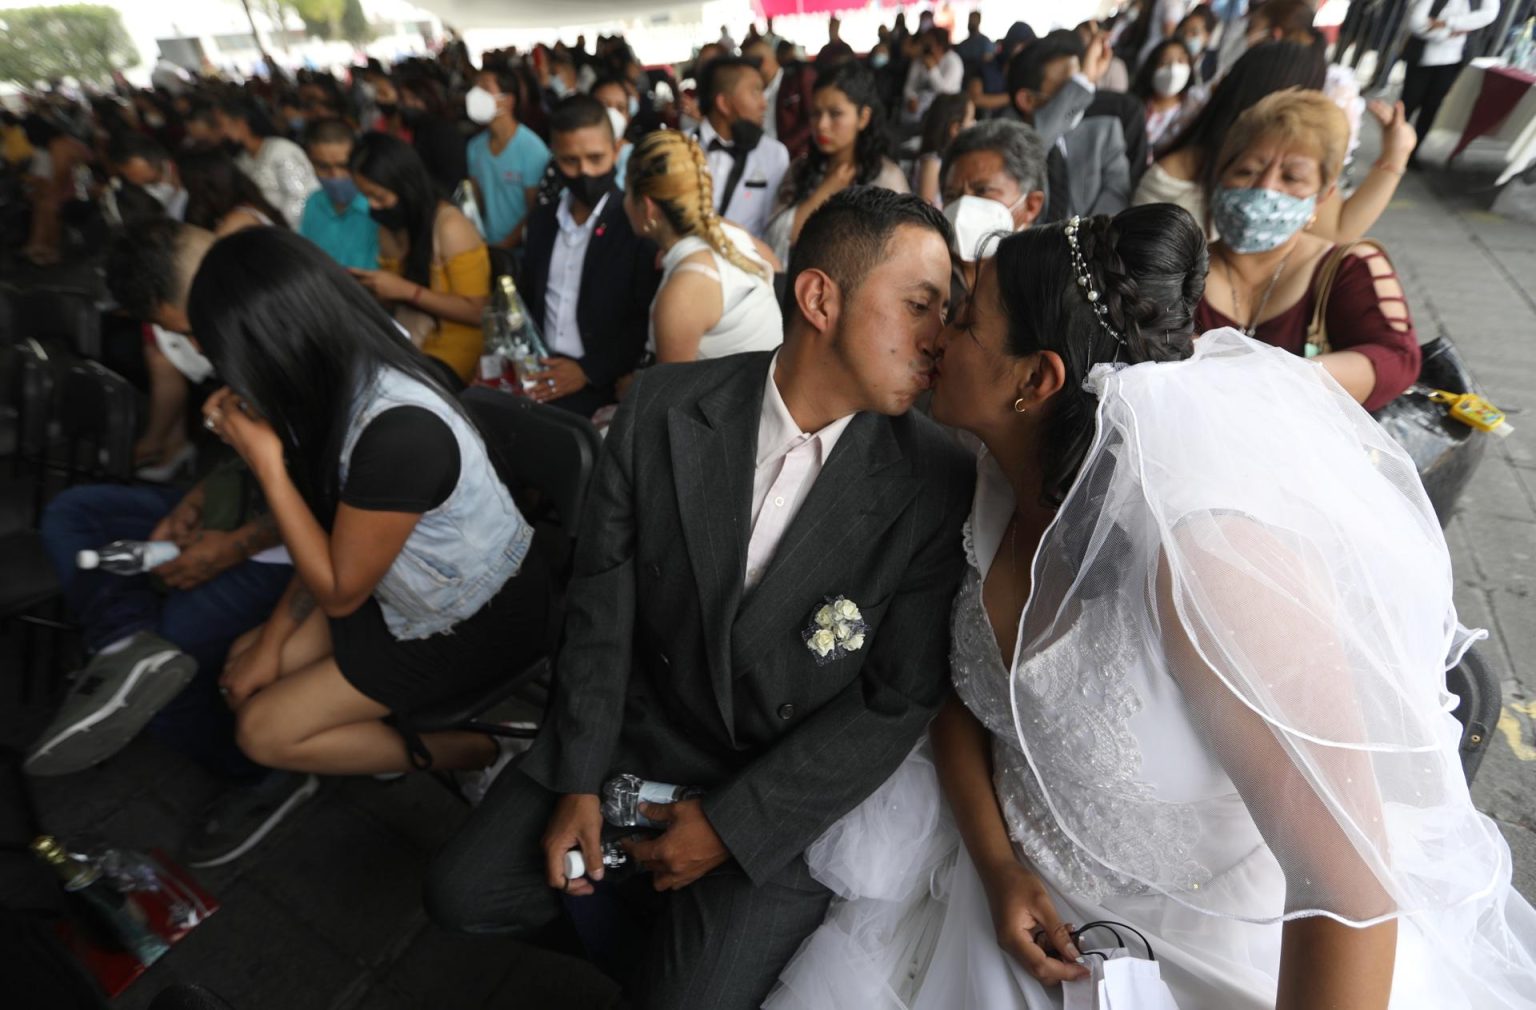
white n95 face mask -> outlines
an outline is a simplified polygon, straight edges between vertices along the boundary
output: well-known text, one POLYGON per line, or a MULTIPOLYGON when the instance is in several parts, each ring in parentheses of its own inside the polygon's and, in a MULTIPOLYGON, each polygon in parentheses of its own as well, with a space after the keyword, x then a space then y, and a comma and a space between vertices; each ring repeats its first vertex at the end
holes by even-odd
POLYGON ((497 97, 482 87, 474 86, 465 95, 465 108, 467 117, 472 121, 480 125, 485 125, 489 123, 496 117, 497 109, 497 97))
POLYGON ((213 375, 214 370, 211 363, 192 343, 189 338, 182 334, 167 330, 155 324, 151 324, 157 346, 171 364, 193 384, 199 384, 213 375))
POLYGON ((992 255, 1000 239, 1015 230, 1011 209, 995 200, 971 195, 964 195, 945 205, 943 212, 955 231, 957 248, 961 261, 976 262, 992 255))
POLYGON ((1183 63, 1172 63, 1157 68, 1154 72, 1152 82, 1154 91, 1161 97, 1174 97, 1182 92, 1189 80, 1191 71, 1190 65, 1183 63))

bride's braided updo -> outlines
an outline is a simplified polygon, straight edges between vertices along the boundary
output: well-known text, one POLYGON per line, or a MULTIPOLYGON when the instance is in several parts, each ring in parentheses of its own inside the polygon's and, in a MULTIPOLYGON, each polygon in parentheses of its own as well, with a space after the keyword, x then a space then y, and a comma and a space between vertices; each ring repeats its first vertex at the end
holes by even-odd
POLYGON ((1061 504, 1093 438, 1096 400, 1083 384, 1094 364, 1119 362, 1129 364, 1183 359, 1191 353, 1195 327, 1194 312, 1203 292, 1208 262, 1205 236, 1189 213, 1171 204, 1154 204, 1080 220, 1073 234, 1089 284, 1081 285, 1064 225, 1039 226, 1011 235, 997 246, 996 261, 1000 298, 1008 323, 1008 350, 1019 357, 1047 350, 1060 355, 1067 374, 1063 390, 1052 399, 1046 436, 1047 452, 1042 500, 1053 506, 1061 504))

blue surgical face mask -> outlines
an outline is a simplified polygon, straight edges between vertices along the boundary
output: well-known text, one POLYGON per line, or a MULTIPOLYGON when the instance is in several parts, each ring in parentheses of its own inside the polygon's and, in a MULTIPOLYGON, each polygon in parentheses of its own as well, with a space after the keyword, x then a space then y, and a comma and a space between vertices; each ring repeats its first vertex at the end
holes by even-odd
POLYGON ((564 79, 558 75, 551 75, 550 80, 550 87, 557 99, 563 99, 571 93, 571 89, 564 79))
POLYGON ((628 96, 627 101, 627 116, 632 121, 639 111, 639 99, 635 96, 628 96))
POLYGON ((337 206, 350 206, 358 194, 358 190, 354 181, 349 175, 344 177, 320 179, 320 183, 330 201, 337 206))
POLYGON ((1220 237, 1232 251, 1239 253, 1262 253, 1278 248, 1307 225, 1316 208, 1317 196, 1299 198, 1288 194, 1265 189, 1223 188, 1216 192, 1212 205, 1213 222, 1220 237))
POLYGON ((870 55, 869 60, 871 68, 876 70, 883 69, 889 62, 889 55, 884 52, 875 52, 870 55))

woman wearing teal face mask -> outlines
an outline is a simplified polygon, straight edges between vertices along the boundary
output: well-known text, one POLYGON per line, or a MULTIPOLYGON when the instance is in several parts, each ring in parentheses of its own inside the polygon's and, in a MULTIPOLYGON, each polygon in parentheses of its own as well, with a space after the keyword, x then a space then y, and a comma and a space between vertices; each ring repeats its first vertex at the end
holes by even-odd
POLYGON ((1348 123, 1339 108, 1320 92, 1289 90, 1266 97, 1237 119, 1218 156, 1210 214, 1220 239, 1212 245, 1210 275, 1197 314, 1198 332, 1231 325, 1260 341, 1313 358, 1368 410, 1377 410, 1405 390, 1417 377, 1421 355, 1402 287, 1384 250, 1370 239, 1338 245, 1307 231, 1319 205, 1333 195, 1348 141, 1348 123))

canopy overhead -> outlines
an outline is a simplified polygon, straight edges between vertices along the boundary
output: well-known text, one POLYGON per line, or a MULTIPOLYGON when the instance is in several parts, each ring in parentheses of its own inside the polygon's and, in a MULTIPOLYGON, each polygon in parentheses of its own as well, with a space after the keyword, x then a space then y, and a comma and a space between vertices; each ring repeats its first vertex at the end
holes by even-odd
POLYGON ((555 2, 530 2, 519 0, 412 0, 419 6, 432 12, 447 25, 457 30, 543 28, 636 21, 672 14, 671 20, 700 21, 702 3, 680 3, 675 0, 559 0, 555 2))

